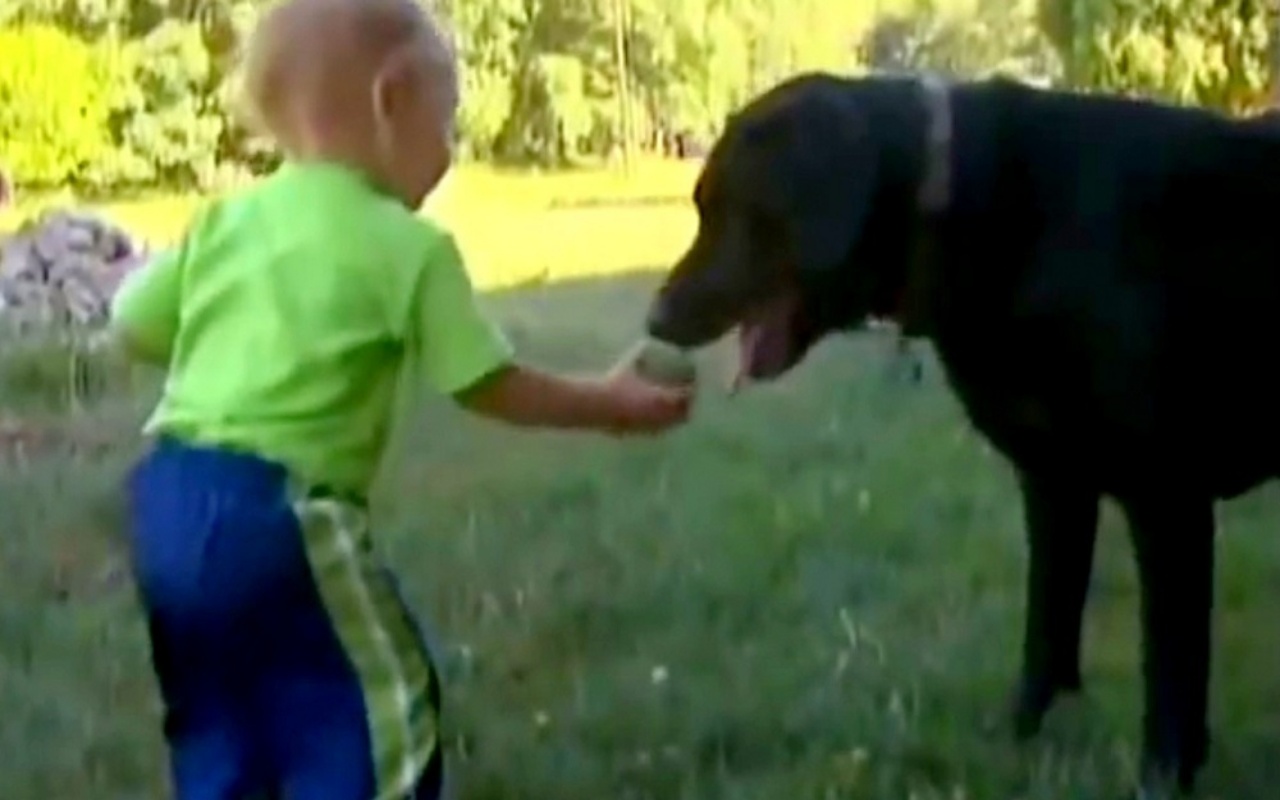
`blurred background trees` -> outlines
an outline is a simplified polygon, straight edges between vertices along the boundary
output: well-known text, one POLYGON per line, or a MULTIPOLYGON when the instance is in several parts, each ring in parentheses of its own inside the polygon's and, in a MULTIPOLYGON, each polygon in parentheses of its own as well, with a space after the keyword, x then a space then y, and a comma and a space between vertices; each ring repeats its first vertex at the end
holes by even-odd
MULTIPOLYGON (((455 25, 464 67, 465 101, 461 119, 462 149, 469 159, 548 167, 619 158, 630 153, 688 154, 713 137, 728 111, 767 85, 799 70, 822 69, 853 73, 876 69, 929 69, 970 77, 1002 72, 1031 82, 1131 93, 1249 113, 1269 100, 1275 19, 1264 0, 442 0, 441 10, 455 25)), ((270 166, 275 156, 238 123, 234 85, 236 48, 266 0, 2 0, 0 12, 0 163, 20 186, 37 188, 63 186, 105 193, 137 188, 206 189, 270 166)))

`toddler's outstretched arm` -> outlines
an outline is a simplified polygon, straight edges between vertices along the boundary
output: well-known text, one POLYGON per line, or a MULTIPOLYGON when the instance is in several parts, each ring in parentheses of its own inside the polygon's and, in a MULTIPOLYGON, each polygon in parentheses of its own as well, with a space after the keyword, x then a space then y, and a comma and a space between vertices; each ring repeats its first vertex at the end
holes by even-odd
POLYGON ((645 381, 624 364, 602 377, 566 377, 512 364, 502 369, 455 396, 464 407, 479 414, 520 426, 601 431, 618 435, 659 433, 686 421, 694 397, 689 389, 669 388, 645 381))

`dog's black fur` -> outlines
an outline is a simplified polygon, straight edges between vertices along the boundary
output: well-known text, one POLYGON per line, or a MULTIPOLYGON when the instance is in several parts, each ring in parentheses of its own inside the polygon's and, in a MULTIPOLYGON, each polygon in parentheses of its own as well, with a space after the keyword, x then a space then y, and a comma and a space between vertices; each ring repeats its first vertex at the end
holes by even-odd
POLYGON ((1143 789, 1155 796, 1190 786, 1209 752, 1206 715, 1213 577, 1214 505, 1280 474, 1280 380, 1261 365, 1273 362, 1280 308, 1280 130, 1271 121, 1245 121, 1137 100, 1036 90, 1002 79, 953 85, 943 94, 950 106, 949 191, 943 208, 923 212, 916 194, 929 168, 931 110, 921 83, 910 77, 848 79, 808 74, 782 83, 737 112, 710 153, 694 193, 700 221, 696 238, 656 296, 648 321, 651 335, 685 347, 702 346, 737 326, 766 329, 774 346, 747 365, 757 379, 777 378, 827 333, 858 328, 870 317, 898 318, 910 332, 930 338, 971 422, 1015 465, 1020 479, 1030 552, 1023 664, 1012 717, 1018 736, 1033 735, 1057 696, 1080 688, 1080 635, 1102 495, 1114 496, 1128 517, 1140 575, 1145 693, 1143 789))

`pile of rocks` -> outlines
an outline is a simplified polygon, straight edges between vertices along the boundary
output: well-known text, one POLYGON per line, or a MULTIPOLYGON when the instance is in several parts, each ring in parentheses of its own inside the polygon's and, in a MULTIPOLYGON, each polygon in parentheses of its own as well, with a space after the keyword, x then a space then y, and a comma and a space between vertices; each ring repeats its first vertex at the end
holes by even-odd
POLYGON ((96 327, 107 321, 111 298, 125 276, 146 259, 146 253, 122 229, 87 213, 59 210, 46 213, 26 224, 0 245, 0 322, 22 328, 49 326, 96 327))

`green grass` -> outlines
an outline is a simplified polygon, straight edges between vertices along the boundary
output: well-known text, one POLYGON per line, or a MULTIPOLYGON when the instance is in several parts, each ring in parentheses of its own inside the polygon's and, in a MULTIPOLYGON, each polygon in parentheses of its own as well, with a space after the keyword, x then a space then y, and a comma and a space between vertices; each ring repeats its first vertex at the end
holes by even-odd
MULTIPOLYGON (((715 385, 730 355, 717 349, 705 355, 707 389, 691 426, 661 441, 619 443, 595 438, 512 432, 435 402, 405 420, 377 493, 380 537, 414 604, 445 639, 449 745, 468 800, 738 799, 1035 800, 1119 797, 1133 769, 1139 709, 1137 603, 1126 537, 1115 513, 1106 514, 1088 623, 1085 670, 1090 694, 1055 711, 1043 739, 1020 749, 1009 741, 1002 715, 1020 644, 1024 555, 1018 506, 1009 468, 970 431, 934 368, 920 387, 895 380, 890 343, 870 335, 827 344, 787 382, 729 399, 715 385)), ((120 549, 120 475, 136 449, 135 427, 153 397, 150 380, 115 375, 105 399, 79 414, 56 410, 66 372, 54 361, 24 362, 8 351, 0 361, 0 397, 33 420, 107 443, 106 452, 69 454, 65 447, 0 464, 0 796, 7 800, 140 800, 165 797, 162 746, 142 627, 130 591, 109 579, 120 549)), ((1213 706, 1216 745, 1205 781, 1206 798, 1263 798, 1280 782, 1280 653, 1274 608, 1280 600, 1280 494, 1267 490, 1223 508, 1213 706)), ((492 306, 529 359, 568 370, 604 365, 635 336, 652 278, 614 277, 496 293, 492 306)))

